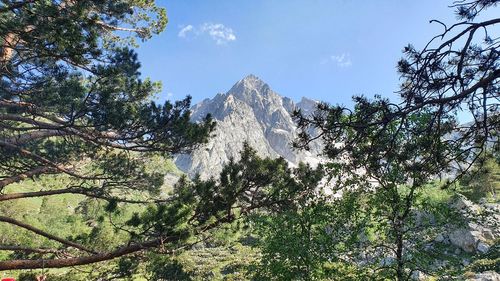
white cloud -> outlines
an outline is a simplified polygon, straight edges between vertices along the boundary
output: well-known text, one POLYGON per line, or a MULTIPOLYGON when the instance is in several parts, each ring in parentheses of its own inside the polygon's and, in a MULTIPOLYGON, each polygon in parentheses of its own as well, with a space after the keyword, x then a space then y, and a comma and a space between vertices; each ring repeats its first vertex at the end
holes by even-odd
POLYGON ((188 33, 192 33, 196 35, 201 35, 205 34, 215 41, 217 45, 222 45, 232 41, 236 41, 236 36, 234 32, 231 28, 227 27, 220 23, 215 23, 207 22, 195 27, 192 25, 182 26, 178 34, 178 37, 185 38, 187 37, 188 33))
POLYGON ((167 94, 167 98, 168 96, 169 98, 173 96, 173 93, 172 92, 168 92, 167 94))
POLYGON ((189 25, 181 27, 181 29, 178 34, 178 37, 185 38, 189 32, 193 32, 194 31, 194 27, 192 25, 189 25))
POLYGON ((333 55, 329 57, 329 60, 324 60, 322 63, 324 64, 330 61, 334 62, 337 66, 343 68, 352 66, 352 62, 349 53, 343 53, 339 55, 333 55))
POLYGON ((201 32, 206 33, 218 44, 223 44, 227 43, 231 41, 235 41, 236 37, 232 29, 223 25, 224 24, 216 23, 204 23, 201 27, 201 32))

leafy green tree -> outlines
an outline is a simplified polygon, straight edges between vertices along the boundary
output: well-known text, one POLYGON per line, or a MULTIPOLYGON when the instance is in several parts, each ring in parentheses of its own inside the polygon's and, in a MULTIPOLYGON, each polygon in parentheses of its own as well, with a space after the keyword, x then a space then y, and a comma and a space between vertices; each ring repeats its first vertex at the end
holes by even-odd
POLYGON ((274 214, 262 214, 252 219, 259 238, 259 247, 262 253, 261 261, 255 268, 255 280, 336 280, 335 278, 345 280, 369 280, 362 277, 361 271, 353 277, 352 273, 359 269, 354 263, 341 257, 350 246, 357 238, 356 231, 354 231, 356 218, 354 212, 359 206, 355 206, 359 201, 348 195, 331 203, 324 199, 319 200, 316 194, 313 198, 308 198, 283 212, 274 214))
POLYGON ((303 116, 298 111, 295 118, 302 129, 300 146, 304 146, 314 138, 323 138, 327 145, 326 150, 331 158, 335 158, 343 149, 348 149, 363 141, 367 135, 380 135, 380 139, 374 139, 373 148, 382 143, 390 130, 395 131, 391 125, 394 121, 402 125, 415 116, 428 115, 428 126, 419 132, 424 135, 432 135, 436 146, 433 152, 441 154, 439 158, 430 153, 430 158, 438 159, 442 170, 452 170, 448 174, 460 177, 468 170, 487 148, 499 150, 499 138, 498 133, 500 128, 498 99, 500 71, 499 66, 499 36, 495 34, 500 18, 483 20, 480 13, 487 9, 494 9, 499 1, 481 0, 473 1, 457 1, 451 6, 456 8, 457 17, 462 21, 449 26, 436 20, 430 22, 442 25, 444 31, 432 38, 421 51, 408 44, 403 51, 405 57, 398 62, 398 69, 402 82, 397 103, 377 96, 372 101, 362 96, 353 97, 358 110, 353 114, 352 109, 339 105, 320 104, 315 115, 303 116), (310 126, 319 129, 319 134, 308 134, 310 126), (344 135, 346 127, 352 129, 348 139, 344 135))
MULTIPOLYGON (((57 268, 96 263, 134 254, 134 260, 140 259, 140 252, 149 249, 166 255, 195 244, 214 229, 260 209, 271 211, 279 210, 315 187, 317 183, 296 178, 284 159, 261 159, 246 145, 239 162, 233 161, 226 166, 219 177, 206 181, 181 179, 167 197, 162 189, 164 174, 160 166, 150 167, 153 160, 190 150, 206 142, 215 125, 208 115, 201 123, 190 123, 190 98, 172 103, 167 101, 162 105, 152 102, 151 97, 160 90, 160 84, 141 78, 136 52, 128 48, 137 38, 144 40, 163 30, 167 21, 164 9, 157 7, 153 1, 132 0, 110 1, 5 1, 0 1, 0 200, 4 211, 22 200, 42 198, 40 205, 48 220, 14 212, 2 212, 0 222, 11 233, 21 233, 38 238, 19 241, 15 236, 3 241, 0 250, 13 253, 0 262, 0 270, 47 268, 57 268), (81 196, 75 212, 64 218, 51 213, 52 198, 59 198, 59 202, 68 202, 68 195, 81 196), (41 190, 20 188, 30 180, 52 182, 41 190)), ((115 276, 130 276, 138 267, 122 258, 115 276)), ((301 168, 300 173, 316 173, 311 168, 301 168)))
MULTIPOLYGON (((314 169, 306 165, 293 169, 289 168, 286 160, 282 158, 273 159, 257 157, 256 151, 245 145, 238 162, 232 160, 224 166, 219 178, 202 181, 198 179, 191 181, 182 178, 175 187, 176 198, 170 205, 157 208, 151 208, 148 213, 136 216, 130 220, 128 224, 146 233, 166 232, 173 236, 182 237, 188 243, 195 243, 215 234, 207 231, 218 225, 237 221, 249 215, 253 215, 257 213, 270 213, 281 212, 288 209, 296 204, 296 200, 303 198, 310 198, 316 192, 316 188, 322 177, 322 169, 314 169), (174 224, 171 220, 176 220, 174 224)), ((172 260, 168 268, 158 268, 158 264, 153 263, 151 271, 155 277, 167 280, 174 271, 183 276, 187 276, 178 262, 172 260)))
MULTIPOLYGON (((380 255, 393 257, 392 261, 382 263, 378 272, 398 280, 406 280, 414 270, 429 270, 424 261, 414 254, 420 250, 415 246, 424 245, 429 233, 422 233, 415 213, 424 206, 419 206, 421 196, 432 181, 440 177, 449 177, 448 185, 465 174, 484 151, 490 147, 498 149, 499 114, 498 109, 499 49, 499 37, 491 34, 496 24, 500 23, 498 18, 478 22, 474 21, 482 10, 495 6, 498 1, 456 1, 457 15, 465 21, 448 26, 438 21, 433 21, 443 25, 444 32, 434 37, 421 52, 410 46, 404 49, 406 57, 397 64, 403 82, 400 91, 400 102, 394 103, 378 96, 371 100, 361 96, 354 97, 355 106, 354 110, 338 105, 319 104, 316 113, 304 117, 299 110, 296 114, 296 119, 302 131, 296 145, 305 149, 312 140, 321 139, 325 145, 324 153, 330 161, 326 166, 338 190, 364 190, 373 205, 359 211, 369 213, 377 223, 372 228, 378 233, 376 239, 385 250, 379 251, 380 255), (464 114, 468 114, 472 122, 459 122, 464 114), (411 245, 412 239, 416 239, 418 245, 411 245)), ((432 207, 426 206, 422 211, 430 211, 432 207)))
POLYGON ((478 162, 469 173, 464 176, 460 182, 463 187, 461 192, 472 200, 477 201, 481 199, 491 197, 494 201, 498 200, 498 195, 500 192, 500 167, 499 158, 487 152, 480 157, 478 162))
MULTIPOLYGON (((354 209, 356 220, 339 216, 332 219, 355 235, 358 241, 351 243, 341 251, 337 251, 336 256, 347 256, 350 263, 374 269, 376 273, 372 278, 383 276, 394 277, 398 280, 406 280, 414 270, 432 272, 430 265, 426 260, 419 258, 419 253, 423 252, 428 240, 432 240, 440 229, 434 220, 443 207, 429 205, 422 201, 423 192, 435 175, 441 173, 441 157, 435 148, 439 145, 434 135, 420 133, 427 128, 430 115, 417 116, 413 115, 403 122, 390 122, 383 131, 374 130, 366 131, 362 139, 356 140, 356 144, 339 150, 339 144, 326 147, 325 151, 331 160, 325 165, 328 173, 334 183, 332 187, 335 192, 352 193, 356 194, 355 201, 338 200, 335 203, 354 209), (421 155, 428 155, 424 159, 421 155), (434 157, 430 158, 431 152, 434 157)), ((342 139, 348 144, 356 134, 356 128, 346 127, 342 128, 342 139)), ((351 115, 339 117, 355 119, 366 114, 367 109, 362 102, 356 108, 351 115)))
POLYGON ((175 260, 170 260, 167 258, 156 257, 150 265, 149 271, 151 275, 150 280, 164 280, 187 281, 194 280, 190 276, 184 269, 182 264, 175 260))

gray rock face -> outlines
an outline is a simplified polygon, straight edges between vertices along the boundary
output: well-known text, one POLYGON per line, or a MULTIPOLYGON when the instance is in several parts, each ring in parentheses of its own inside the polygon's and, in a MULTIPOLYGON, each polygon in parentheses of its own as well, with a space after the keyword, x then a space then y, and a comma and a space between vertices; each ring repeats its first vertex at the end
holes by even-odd
POLYGON ((296 136, 296 127, 292 119, 292 113, 294 109, 301 108, 305 115, 314 111, 315 101, 304 98, 297 105, 289 98, 280 96, 265 83, 254 75, 250 75, 237 82, 226 94, 218 94, 212 99, 206 99, 192 108, 192 120, 197 122, 210 113, 217 122, 215 132, 209 143, 190 154, 176 155, 175 162, 179 169, 191 176, 198 174, 205 179, 216 175, 222 170, 222 166, 232 158, 237 159, 245 141, 249 143, 262 157, 284 157, 291 165, 295 165, 302 161, 315 165, 320 161, 318 155, 322 146, 314 144, 309 151, 298 151, 293 149, 291 145, 296 136))
POLYGON ((463 228, 462 229, 458 229, 453 231, 449 234, 449 238, 452 244, 460 248, 466 252, 470 253, 474 253, 476 250, 477 245, 480 241, 479 237, 480 233, 476 231, 463 228))
POLYGON ((420 271, 415 271, 410 275, 411 280, 420 281, 424 281, 430 278, 428 276, 424 273, 420 271))
POLYGON ((451 207, 458 211, 467 221, 466 225, 458 228, 452 229, 448 232, 448 237, 451 243, 466 252, 471 253, 484 253, 488 252, 490 248, 490 244, 493 244, 495 239, 500 236, 499 223, 500 212, 499 211, 498 204, 492 203, 488 203, 476 204, 467 199, 463 196, 457 196, 458 197, 452 202, 451 207))
POLYGON ((487 272, 478 273, 472 278, 467 279, 467 280, 476 281, 500 281, 500 274, 496 272, 492 271, 485 271, 487 272))

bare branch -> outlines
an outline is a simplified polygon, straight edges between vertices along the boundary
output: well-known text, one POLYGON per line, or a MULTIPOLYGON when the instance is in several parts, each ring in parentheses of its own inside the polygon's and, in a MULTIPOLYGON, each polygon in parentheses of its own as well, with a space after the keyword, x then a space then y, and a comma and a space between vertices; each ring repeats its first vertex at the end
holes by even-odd
POLYGON ((29 178, 54 171, 54 169, 50 167, 45 166, 41 166, 17 175, 7 178, 0 180, 0 190, 4 187, 10 184, 14 183, 19 182, 28 178, 29 178))
POLYGON ((0 195, 0 201, 6 201, 18 199, 49 196, 64 194, 77 194, 84 195, 88 197, 101 199, 109 201, 113 201, 132 204, 137 204, 166 203, 173 200, 173 198, 160 199, 152 200, 136 200, 103 194, 97 190, 92 188, 72 187, 68 187, 70 188, 51 190, 30 192, 6 194, 0 195))
POLYGON ((31 253, 39 253, 43 254, 52 253, 56 254, 61 252, 60 250, 47 248, 31 248, 14 245, 0 245, 0 251, 15 251, 31 253))
POLYGON ((3 222, 18 226, 19 227, 23 228, 39 235, 47 238, 61 243, 65 245, 70 246, 75 248, 89 253, 96 254, 96 252, 84 246, 74 242, 56 236, 39 229, 27 224, 5 216, 0 216, 0 222, 3 222))
POLYGON ((170 237, 163 239, 155 239, 140 243, 128 245, 117 249, 114 251, 105 253, 101 253, 88 256, 62 259, 42 260, 41 259, 35 260, 18 260, 0 261, 0 271, 19 269, 55 268, 83 265, 104 261, 111 260, 122 256, 141 251, 148 248, 157 247, 165 243, 173 242, 179 238, 176 237, 170 237))

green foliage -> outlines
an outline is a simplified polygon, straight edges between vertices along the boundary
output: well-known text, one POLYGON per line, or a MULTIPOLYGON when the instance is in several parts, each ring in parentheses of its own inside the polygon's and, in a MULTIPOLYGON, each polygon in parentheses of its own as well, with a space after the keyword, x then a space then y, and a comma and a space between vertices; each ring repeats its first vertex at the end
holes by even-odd
MULTIPOLYGON (((400 100, 395 103, 378 95, 371 99, 361 96, 354 96, 354 110, 340 105, 319 104, 315 113, 305 117, 299 110, 294 115, 301 131, 295 145, 300 148, 307 148, 312 141, 319 138, 325 143, 324 154, 329 160, 325 165, 338 190, 356 190, 363 194, 359 200, 366 202, 358 211, 366 218, 362 221, 365 239, 350 247, 347 256, 351 257, 361 249, 374 255, 374 262, 368 265, 381 276, 391 277, 397 280, 407 280, 413 270, 422 270, 427 273, 439 273, 461 265, 457 259, 446 270, 432 265, 435 259, 453 259, 443 252, 433 253, 432 238, 444 228, 451 226, 453 214, 446 206, 445 199, 449 194, 433 197, 432 183, 436 178, 449 177, 445 185, 451 185, 471 167, 488 148, 498 151, 498 79, 500 75, 498 67, 498 39, 477 38, 477 29, 491 30, 499 19, 474 22, 478 13, 487 8, 496 6, 496 1, 477 1, 455 3, 458 15, 466 21, 447 26, 442 22, 434 21, 444 25, 444 32, 430 40, 423 50, 416 50, 411 44, 404 49, 405 56, 398 64, 398 71, 403 82, 398 93, 400 100), (459 118, 469 114, 471 122, 460 124, 459 118)), ((485 194, 484 190, 494 193, 490 183, 497 180, 484 178, 476 182, 483 187, 475 194, 485 194)))
POLYGON ((489 271, 500 272, 500 242, 498 238, 494 244, 488 252, 488 253, 481 255, 473 262, 469 265, 466 269, 473 272, 480 272, 489 271))
POLYGON ((11 209, 2 214, 0 221, 10 224, 4 233, 20 233, 4 241, 16 246, 36 247, 32 249, 18 250, 16 254, 0 262, 0 269, 17 268, 19 264, 9 261, 16 258, 30 258, 30 268, 43 267, 36 257, 43 255, 50 267, 67 266, 66 260, 78 264, 89 262, 87 258, 77 259, 91 252, 93 259, 100 259, 97 253, 116 250, 125 245, 133 248, 149 239, 143 249, 158 245, 164 235, 174 235, 176 242, 181 243, 188 236, 185 224, 190 207, 178 202, 166 204, 167 190, 162 190, 166 166, 162 167, 162 161, 175 153, 186 152, 206 142, 215 125, 209 116, 197 124, 190 122, 190 97, 175 102, 155 103, 151 98, 161 90, 161 84, 142 77, 136 52, 129 47, 135 46, 134 38, 145 40, 162 31, 167 23, 166 11, 150 0, 90 1, 6 1, 0 1, 0 172, 1 209, 11 209), (17 182, 27 182, 32 177, 43 182, 50 178, 50 185, 38 190, 30 187, 25 193, 15 187, 17 182), (142 220, 159 219, 150 229, 140 229, 138 225, 125 224, 131 216, 142 220), (76 205, 53 209, 54 205, 67 203, 72 194, 82 195, 76 205), (51 247, 51 253, 33 254, 38 247, 51 247), (18 201, 33 197, 44 197, 41 202, 35 200, 18 201), (132 204, 153 204, 158 206, 133 207, 132 204), (10 205, 14 199, 22 211, 10 205), (64 175, 55 178, 51 174, 64 175))
MULTIPOLYGON (((70 281, 74 280, 75 276, 74 275, 70 275, 64 274, 65 275, 57 274, 44 274, 45 275, 47 280, 56 281, 70 281)), ((37 276, 41 276, 42 274, 40 273, 35 273, 29 272, 27 273, 21 273, 18 278, 19 281, 32 281, 37 280, 37 276)))
POLYGON ((218 180, 214 178, 205 181, 195 178, 192 182, 182 178, 175 187, 174 191, 179 197, 180 203, 195 206, 192 220, 201 225, 212 224, 214 220, 231 221, 239 216, 250 213, 255 210, 265 209, 274 211, 289 207, 298 198, 309 196, 314 193, 314 189, 322 178, 323 174, 321 168, 314 169, 307 165, 301 165, 295 169, 290 169, 287 162, 282 158, 272 159, 258 157, 255 151, 245 144, 239 162, 231 160, 223 169, 218 180))
POLYGON ((258 280, 321 280, 331 278, 340 278, 348 268, 353 270, 357 268, 354 264, 340 258, 340 254, 346 251, 357 238, 356 231, 356 223, 360 218, 354 213, 359 207, 354 195, 345 193, 343 197, 331 202, 325 201, 316 196, 300 201, 282 212, 275 214, 264 214, 254 217, 253 221, 260 240, 258 244, 262 252, 262 258, 254 276, 258 280))
POLYGON ((184 266, 176 260, 172 260, 171 258, 167 257, 161 258, 163 257, 156 257, 151 263, 149 269, 148 267, 148 272, 150 272, 151 276, 150 280, 160 280, 185 281, 192 280, 189 274, 185 272, 184 266))
POLYGON ((149 280, 246 280, 250 280, 253 271, 260 258, 259 250, 248 245, 250 231, 242 229, 238 230, 239 226, 236 222, 211 232, 209 237, 192 248, 173 255, 152 254, 146 267, 149 280))
POLYGON ((323 266, 324 276, 329 276, 322 279, 325 280, 330 280, 334 281, 338 280, 355 281, 359 280, 360 281, 376 280, 381 281, 386 279, 372 274, 365 268, 344 262, 326 262, 323 266))
MULTIPOLYGON (((134 38, 147 39, 163 30, 167 22, 165 10, 149 0, 91 1, 4 1, 0 2, 0 142, 0 239, 3 245, 21 249, 5 251, 0 255, 0 270, 19 268, 19 259, 32 268, 65 266, 74 261, 82 265, 106 252, 110 258, 155 247, 155 252, 123 257, 95 268, 90 266, 65 271, 51 270, 49 280, 133 279, 142 274, 153 280, 368 280, 407 279, 412 271, 419 270, 438 275, 461 272, 460 259, 467 255, 449 255, 448 246, 433 242, 435 235, 451 225, 451 220, 456 214, 446 206, 453 192, 437 188, 436 178, 466 163, 475 162, 487 147, 498 150, 497 80, 500 76, 498 68, 498 39, 473 40, 479 29, 485 29, 499 20, 471 23, 482 9, 495 5, 494 1, 471 1, 457 4, 459 16, 467 20, 447 28, 420 51, 409 45, 397 67, 403 81, 399 92, 402 103, 395 104, 379 96, 371 99, 362 96, 354 97, 354 110, 322 103, 313 117, 295 114, 301 131, 297 145, 304 148, 315 138, 322 137, 328 163, 315 169, 303 164, 291 169, 284 159, 261 158, 246 144, 239 161, 231 160, 218 177, 207 180, 182 178, 174 187, 164 187, 164 174, 175 167, 165 159, 174 153, 186 152, 206 142, 215 125, 209 115, 199 123, 190 122, 190 96, 178 102, 153 103, 150 98, 160 91, 161 85, 141 76, 134 38), (341 194, 340 198, 328 199, 321 191, 325 171, 331 184, 330 191, 341 194), (456 121, 464 103, 468 106, 473 123, 461 125, 456 121), (248 233, 239 228, 237 221, 252 214, 248 233), (461 28, 459 35, 448 39, 449 33, 461 28), (448 41, 434 48, 433 41, 439 39, 448 41), (440 267, 433 266, 438 259, 448 263, 440 267), (459 42, 466 44, 453 51, 459 42)), ((499 188, 499 162, 483 155, 482 164, 462 180, 463 191, 472 199, 491 193, 495 199, 499 188)), ((498 255, 480 257, 469 266, 469 270, 498 270, 498 255)), ((18 276, 22 280, 33 278, 33 273, 22 273, 18 276)))
MULTIPOLYGON (((125 233, 116 230, 114 224, 123 224, 135 212, 141 212, 145 207, 138 205, 131 205, 123 209, 123 203, 117 203, 119 212, 108 214, 106 209, 110 203, 104 200, 86 198, 81 195, 66 194, 62 196, 46 197, 39 197, 10 201, 0 202, 0 209, 2 214, 21 219, 25 222, 41 229, 46 229, 52 233, 78 242, 84 245, 104 250, 112 250, 117 246, 127 242, 129 238, 125 233)), ((25 247, 62 249, 59 243, 44 239, 30 232, 5 224, 0 224, 0 239, 7 245, 21 245, 25 247)), ((49 189, 66 184, 70 179, 63 175, 46 175, 34 181, 26 181, 22 183, 9 186, 6 191, 15 190, 19 192, 28 192, 43 189, 49 189)), ((122 278, 129 276, 137 271, 138 258, 121 258, 116 261, 116 266, 112 263, 102 266, 101 270, 122 278)), ((79 274, 70 270, 63 271, 55 270, 48 270, 51 279, 58 280, 66 276, 72 280, 88 280, 85 274, 79 274)), ((28 258, 41 259, 41 255, 36 253, 4 252, 2 259, 7 260, 17 258, 28 258)), ((167 167, 171 165, 168 160, 155 158, 156 164, 165 163, 167 167)), ((44 259, 49 259, 52 255, 44 255, 44 259)), ((164 192, 171 187, 163 186, 164 192)), ((98 270, 95 271, 93 276, 97 276, 98 270)), ((86 271, 85 266, 79 269, 86 271)))
POLYGON ((481 158, 478 164, 473 168, 471 172, 464 177, 461 182, 462 186, 461 193, 468 197, 470 199, 477 202, 480 198, 487 198, 498 202, 498 195, 500 192, 500 169, 499 158, 485 153, 481 158))

